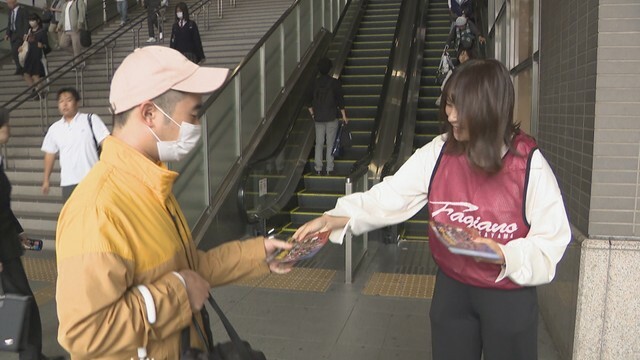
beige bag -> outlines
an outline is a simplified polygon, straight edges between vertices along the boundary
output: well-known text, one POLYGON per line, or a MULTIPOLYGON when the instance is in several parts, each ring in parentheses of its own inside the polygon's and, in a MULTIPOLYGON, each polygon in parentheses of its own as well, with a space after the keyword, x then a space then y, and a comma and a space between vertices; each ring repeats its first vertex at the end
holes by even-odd
POLYGON ((24 67, 26 58, 28 53, 29 47, 28 41, 25 40, 22 45, 18 48, 18 57, 20 65, 20 66, 24 67))

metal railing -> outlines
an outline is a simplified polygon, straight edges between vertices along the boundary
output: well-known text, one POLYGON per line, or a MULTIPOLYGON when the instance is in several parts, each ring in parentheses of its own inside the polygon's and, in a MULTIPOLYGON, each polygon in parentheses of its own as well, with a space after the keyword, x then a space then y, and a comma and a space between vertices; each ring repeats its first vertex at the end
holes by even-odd
MULTIPOLYGON (((246 223, 230 223, 224 212, 233 212, 233 218, 241 219, 236 206, 222 206, 227 198, 236 201, 235 190, 245 168, 274 118, 274 105, 284 101, 283 96, 289 89, 285 89, 286 82, 298 67, 303 53, 312 44, 313 38, 325 25, 336 24, 347 1, 343 0, 296 0, 241 62, 219 90, 206 100, 203 106, 202 120, 204 132, 202 147, 192 156, 196 160, 175 166, 182 172, 174 187, 174 191, 193 230, 194 238, 197 242, 201 241, 215 218, 225 218, 224 231, 233 232, 239 236, 244 235, 246 223)), ((215 239, 208 238, 201 246, 208 247, 215 239)))

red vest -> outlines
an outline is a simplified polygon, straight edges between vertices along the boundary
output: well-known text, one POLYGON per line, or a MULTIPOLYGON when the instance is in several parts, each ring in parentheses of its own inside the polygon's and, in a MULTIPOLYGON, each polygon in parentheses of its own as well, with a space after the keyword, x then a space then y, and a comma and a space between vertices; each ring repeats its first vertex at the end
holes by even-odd
MULTIPOLYGON (((431 219, 461 227, 470 227, 478 231, 482 237, 490 238, 504 245, 512 240, 524 237, 528 234, 530 226, 525 217, 525 201, 531 155, 537 147, 534 139, 520 132, 514 136, 513 145, 518 154, 508 151, 503 158, 503 167, 498 174, 488 175, 470 165, 465 154, 453 155, 444 153, 445 144, 433 172, 428 197, 428 209, 431 219)), ((495 283, 501 269, 500 265, 477 261, 471 257, 453 254, 441 243, 429 228, 430 247, 435 261, 443 272, 453 279, 469 285, 486 288, 513 289, 522 287, 507 278, 495 283)))

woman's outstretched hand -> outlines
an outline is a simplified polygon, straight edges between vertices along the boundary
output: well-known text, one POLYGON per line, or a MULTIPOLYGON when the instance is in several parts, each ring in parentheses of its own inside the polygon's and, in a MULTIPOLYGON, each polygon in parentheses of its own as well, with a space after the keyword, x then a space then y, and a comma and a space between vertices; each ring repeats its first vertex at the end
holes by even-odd
POLYGON ((296 240, 303 239, 306 235, 311 234, 318 232, 322 232, 330 230, 334 230, 342 228, 348 223, 349 219, 348 217, 339 217, 327 215, 323 215, 310 221, 299 227, 292 237, 296 240))

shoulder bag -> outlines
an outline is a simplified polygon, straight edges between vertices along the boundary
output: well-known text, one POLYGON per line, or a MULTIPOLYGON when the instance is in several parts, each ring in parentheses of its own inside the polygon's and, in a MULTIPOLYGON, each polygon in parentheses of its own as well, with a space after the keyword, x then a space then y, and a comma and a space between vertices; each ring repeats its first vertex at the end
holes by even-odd
POLYGON ((94 129, 92 123, 92 113, 89 113, 87 117, 91 132, 94 143, 98 156, 99 159, 102 151, 102 146, 98 144, 95 134, 94 129))
MULTIPOLYGON (((92 43, 91 34, 91 32, 87 29, 89 28, 86 16, 86 12, 85 11, 85 16, 84 29, 79 29, 79 32, 80 42, 83 47, 90 47, 92 43)), ((76 0, 76 12, 79 16, 79 12, 78 5, 77 1, 84 1, 82 0, 76 0)))
POLYGON ((190 347, 190 328, 188 327, 182 331, 180 360, 266 360, 265 354, 260 351, 252 349, 249 343, 241 339, 210 293, 208 301, 221 320, 229 336, 230 341, 216 344, 212 347, 213 342, 209 325, 208 315, 203 310, 203 320, 207 338, 194 317, 193 322, 200 337, 203 342, 208 347, 206 351, 190 347))
POLYGON ((0 273, 0 351, 17 352, 22 349, 26 339, 23 335, 27 325, 29 308, 30 306, 31 296, 25 296, 5 293, 2 284, 2 278, 9 280, 0 273))

